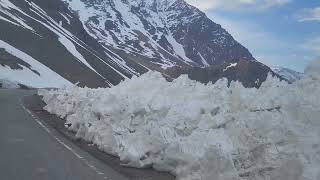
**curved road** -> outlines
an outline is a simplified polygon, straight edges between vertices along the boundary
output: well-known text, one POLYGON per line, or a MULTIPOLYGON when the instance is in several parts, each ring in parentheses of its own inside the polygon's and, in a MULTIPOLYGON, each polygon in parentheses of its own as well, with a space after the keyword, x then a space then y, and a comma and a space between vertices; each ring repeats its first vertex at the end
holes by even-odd
POLYGON ((32 95, 36 91, 16 90, 8 90, 0 89, 0 176, 0 180, 107 180, 126 180, 127 178, 114 171, 114 170, 94 158, 71 143, 66 140, 60 140, 59 135, 54 136, 50 134, 33 119, 31 115, 26 112, 21 104, 21 99, 27 95, 32 95))

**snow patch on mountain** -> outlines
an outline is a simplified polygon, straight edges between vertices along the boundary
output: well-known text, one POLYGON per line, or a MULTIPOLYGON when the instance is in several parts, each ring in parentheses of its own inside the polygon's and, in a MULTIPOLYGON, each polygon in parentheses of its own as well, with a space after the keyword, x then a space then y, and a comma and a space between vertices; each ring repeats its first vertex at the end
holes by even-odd
POLYGON ((185 60, 189 62, 194 62, 187 57, 183 46, 177 42, 171 34, 168 36, 167 37, 168 42, 172 45, 173 49, 176 54, 177 55, 185 60))
POLYGON ((118 0, 98 1, 82 0, 84 1, 72 0, 63 0, 73 12, 77 14, 83 25, 84 29, 107 49, 110 47, 123 51, 128 54, 138 54, 146 58, 153 64, 161 67, 164 69, 175 66, 197 66, 204 67, 209 65, 218 64, 228 59, 254 59, 251 54, 231 37, 226 31, 206 17, 205 14, 183 1, 171 0, 161 1, 163 0, 137 0, 139 1, 130 0, 122 1, 118 0), (200 36, 206 39, 197 38, 196 37, 200 36))
POLYGON ((93 71, 99 75, 99 76, 104 77, 96 71, 86 60, 76 48, 74 44, 69 39, 62 35, 60 35, 59 40, 60 43, 74 56, 81 62, 91 69, 93 71))
POLYGON ((62 13, 60 11, 59 13, 66 21, 70 26, 71 22, 69 18, 70 17, 68 17, 62 13))
POLYGON ((85 43, 81 42, 78 38, 74 36, 68 31, 60 24, 47 15, 47 13, 39 7, 39 6, 32 2, 33 3, 29 3, 31 7, 32 7, 34 8, 33 12, 40 16, 45 22, 44 22, 38 20, 34 19, 35 20, 53 32, 59 37, 58 39, 61 44, 74 56, 82 63, 85 65, 100 76, 102 77, 87 61, 77 50, 73 42, 74 42, 81 47, 85 49, 87 49, 84 47, 85 43), (49 25, 46 24, 45 21, 49 24, 49 25))
POLYGON ((23 14, 27 16, 27 14, 23 12, 23 11, 8 0, 1 0, 0 5, 0 12, 4 13, 8 18, 2 17, 1 19, 5 20, 8 22, 17 26, 19 26, 29 30, 33 32, 35 32, 33 28, 29 26, 21 16, 19 16, 15 13, 12 13, 15 11, 23 14), (9 18, 13 20, 11 20, 7 19, 9 18), (14 21, 16 22, 13 22, 14 21))
POLYGON ((48 87, 62 87, 68 85, 73 85, 62 77, 27 54, 17 49, 4 41, 0 40, 0 48, 5 50, 5 51, 18 58, 25 62, 31 66, 31 68, 26 67, 22 65, 23 70, 19 69, 15 70, 5 65, 0 67, 0 77, 9 80, 13 82, 18 82, 27 85, 31 87, 41 88, 48 87), (36 70, 39 74, 35 73, 36 70))
POLYGON ((229 68, 236 67, 238 63, 232 63, 229 65, 224 69, 223 68, 223 72, 227 71, 229 68))
POLYGON ((1 79, 0 77, 0 88, 9 89, 17 89, 21 87, 19 85, 18 82, 13 82, 7 79, 1 79))
POLYGON ((107 89, 98 89, 80 88, 75 86, 51 91, 44 90, 38 91, 47 105, 44 110, 66 119, 66 127, 70 130, 75 132, 77 137, 96 144, 101 150, 113 155, 119 156, 123 165, 137 167, 152 167, 158 170, 170 172, 177 176, 177 180, 192 180, 196 179, 209 180, 213 177, 217 180, 263 180, 267 179, 296 180, 302 179, 311 180, 318 180, 320 176, 320 124, 319 120, 320 112, 320 65, 319 61, 306 68, 306 75, 302 80, 290 85, 270 76, 259 89, 246 89, 238 82, 232 82, 229 88, 227 80, 223 79, 214 84, 205 85, 189 80, 186 76, 182 76, 172 82, 168 82, 158 73, 151 72, 121 83, 117 86, 107 89))
MULTIPOLYGON (((130 1, 126 3, 123 1, 108 1, 92 4, 88 1, 81 2, 74 0, 64 0, 74 12, 78 12, 79 17, 82 22, 84 27, 89 34, 100 42, 107 46, 123 50, 128 53, 137 53, 152 59, 157 56, 163 57, 163 54, 157 51, 160 49, 170 54, 168 51, 159 45, 154 38, 158 35, 153 36, 146 30, 140 18, 136 14, 132 12, 133 7, 139 6, 141 2, 130 1)), ((146 15, 146 19, 149 19, 149 22, 152 22, 155 27, 165 28, 164 21, 158 14, 148 10, 150 17, 146 15)), ((184 51, 180 44, 176 43, 175 41, 171 41, 174 46, 178 51, 174 54, 175 56, 179 55, 187 61, 191 61, 187 57, 184 51)), ((172 67, 175 63, 163 58, 163 62, 155 62, 164 68, 172 67)))
POLYGON ((285 79, 292 83, 293 82, 294 82, 303 78, 304 74, 299 72, 294 71, 290 69, 281 67, 271 67, 271 68, 274 72, 278 74, 285 79))
POLYGON ((17 26, 21 26, 20 25, 4 17, 0 15, 0 19, 12 24, 17 26))

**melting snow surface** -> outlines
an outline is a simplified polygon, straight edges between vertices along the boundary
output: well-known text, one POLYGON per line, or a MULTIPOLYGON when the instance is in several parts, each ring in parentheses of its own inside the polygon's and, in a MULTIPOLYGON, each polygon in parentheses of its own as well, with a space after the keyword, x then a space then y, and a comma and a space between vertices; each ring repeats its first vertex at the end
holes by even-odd
POLYGON ((66 127, 75 132, 77 137, 96 144, 101 150, 113 155, 119 156, 123 165, 138 167, 152 167, 158 170, 170 172, 176 176, 178 180, 281 180, 320 180, 320 95, 320 60, 308 68, 306 75, 303 79, 291 85, 269 77, 263 84, 260 89, 247 89, 237 82, 233 82, 229 88, 225 79, 219 81, 215 84, 204 85, 190 80, 184 75, 170 83, 159 74, 151 72, 131 80, 127 80, 109 89, 95 89, 72 87, 49 91, 39 91, 47 105, 44 109, 66 119, 66 127))

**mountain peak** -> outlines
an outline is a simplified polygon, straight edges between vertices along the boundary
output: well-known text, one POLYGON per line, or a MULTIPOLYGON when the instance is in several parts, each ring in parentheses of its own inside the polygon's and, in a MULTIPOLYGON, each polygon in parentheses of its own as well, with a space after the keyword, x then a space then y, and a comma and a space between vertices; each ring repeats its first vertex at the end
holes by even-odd
POLYGON ((106 46, 118 49, 127 53, 137 53, 146 57, 154 65, 164 68, 173 67, 177 65, 187 65, 206 66, 224 63, 226 61, 245 59, 249 60, 254 59, 248 50, 238 43, 228 32, 212 21, 199 10, 188 4, 183 0, 124 0, 118 1, 114 0, 102 1, 84 0, 80 2, 75 0, 62 0, 68 4, 71 9, 77 12, 88 33, 106 46), (83 2, 85 8, 79 8, 83 2))

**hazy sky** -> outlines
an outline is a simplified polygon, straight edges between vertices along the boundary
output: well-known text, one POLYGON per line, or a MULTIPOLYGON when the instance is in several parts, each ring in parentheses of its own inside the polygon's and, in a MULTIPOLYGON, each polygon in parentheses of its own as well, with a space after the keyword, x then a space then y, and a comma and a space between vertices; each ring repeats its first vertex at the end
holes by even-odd
POLYGON ((320 57, 320 0, 185 0, 206 12, 208 16, 215 22, 220 24, 232 34, 236 40, 237 40, 249 49, 256 59, 268 65, 284 66, 302 72, 305 66, 308 62, 320 57))

